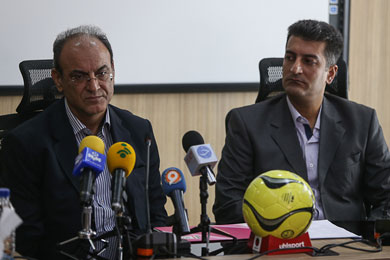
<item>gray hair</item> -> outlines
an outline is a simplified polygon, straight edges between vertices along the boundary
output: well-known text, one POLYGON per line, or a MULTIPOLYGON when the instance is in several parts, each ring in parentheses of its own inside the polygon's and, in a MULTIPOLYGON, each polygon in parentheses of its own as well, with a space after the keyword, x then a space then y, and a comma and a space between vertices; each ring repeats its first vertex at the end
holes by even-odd
POLYGON ((106 35, 99 27, 91 25, 81 25, 81 26, 69 29, 59 34, 54 42, 53 47, 53 63, 54 67, 58 72, 62 73, 62 68, 61 70, 59 59, 60 59, 60 55, 64 46, 67 41, 76 37, 85 35, 87 36, 94 37, 101 41, 105 45, 108 50, 110 54, 111 60, 112 65, 113 63, 113 53, 111 45, 106 35))

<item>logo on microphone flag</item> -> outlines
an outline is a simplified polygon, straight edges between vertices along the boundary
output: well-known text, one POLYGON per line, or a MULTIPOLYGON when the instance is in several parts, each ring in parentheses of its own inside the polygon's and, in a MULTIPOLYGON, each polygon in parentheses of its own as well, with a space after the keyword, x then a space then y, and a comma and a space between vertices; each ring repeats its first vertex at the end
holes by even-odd
POLYGON ((197 148, 197 152, 199 156, 205 159, 210 158, 212 154, 212 152, 207 146, 201 145, 197 148))
POLYGON ((85 147, 81 153, 79 153, 75 160, 75 165, 73 171, 73 175, 78 176, 79 176, 84 168, 89 168, 98 173, 102 172, 104 169, 106 160, 106 156, 103 154, 101 154, 88 147, 85 147))
POLYGON ((180 182, 182 179, 180 173, 179 173, 175 170, 171 169, 173 170, 170 170, 166 173, 165 178, 166 183, 168 183, 170 185, 176 184, 180 182))
POLYGON ((121 150, 120 150, 117 152, 121 158, 125 158, 126 156, 131 154, 131 151, 126 147, 129 146, 125 143, 121 143, 121 144, 124 148, 121 150))

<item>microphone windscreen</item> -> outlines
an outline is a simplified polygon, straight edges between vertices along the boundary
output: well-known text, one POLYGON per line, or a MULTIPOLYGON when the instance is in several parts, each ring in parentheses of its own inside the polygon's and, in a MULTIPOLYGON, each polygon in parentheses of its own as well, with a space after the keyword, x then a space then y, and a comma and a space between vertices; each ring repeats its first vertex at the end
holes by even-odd
POLYGON ((162 175, 162 186, 164 194, 168 196, 174 190, 179 190, 183 191, 183 194, 186 190, 186 184, 184 176, 181 170, 177 168, 173 167, 172 167, 165 169, 162 175))
POLYGON ((96 136, 92 135, 88 136, 87 136, 81 140, 79 147, 79 153, 81 153, 85 147, 91 148, 93 150, 100 153, 100 154, 104 154, 105 145, 102 139, 96 136))
POLYGON ((115 169, 123 169, 125 172, 125 177, 128 177, 129 175, 132 171, 135 165, 136 157, 135 151, 134 150, 132 146, 125 142, 117 142, 110 147, 107 153, 107 162, 109 171, 112 175, 115 169))
POLYGON ((193 130, 189 131, 183 136, 182 141, 182 145, 185 152, 188 152, 188 149, 192 146, 197 145, 204 144, 204 140, 200 134, 196 131, 193 130))

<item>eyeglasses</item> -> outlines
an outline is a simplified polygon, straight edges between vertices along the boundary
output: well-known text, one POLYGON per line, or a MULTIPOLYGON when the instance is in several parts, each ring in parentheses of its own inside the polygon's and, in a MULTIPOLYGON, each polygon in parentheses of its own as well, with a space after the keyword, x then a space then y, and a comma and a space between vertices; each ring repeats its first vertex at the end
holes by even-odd
POLYGON ((100 83, 105 83, 109 80, 112 80, 113 78, 113 74, 106 71, 102 71, 97 73, 96 73, 94 78, 91 77, 87 74, 82 74, 80 73, 74 74, 70 76, 70 80, 76 85, 84 85, 88 82, 95 79, 100 83))

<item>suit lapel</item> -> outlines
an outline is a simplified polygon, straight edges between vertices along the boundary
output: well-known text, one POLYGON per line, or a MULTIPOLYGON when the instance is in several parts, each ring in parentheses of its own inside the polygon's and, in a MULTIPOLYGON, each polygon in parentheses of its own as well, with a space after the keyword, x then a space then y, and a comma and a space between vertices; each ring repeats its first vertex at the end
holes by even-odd
POLYGON ((345 132, 345 129, 342 124, 342 120, 338 112, 332 103, 331 104, 325 96, 324 99, 322 110, 320 130, 319 162, 318 169, 318 174, 320 186, 323 185, 326 175, 329 169, 331 163, 334 159, 335 153, 339 146, 345 132))
POLYGON ((280 105, 275 106, 274 115, 270 118, 273 118, 271 122, 271 128, 274 128, 274 130, 271 134, 271 136, 280 148, 286 159, 296 173, 302 177, 306 180, 308 180, 307 175, 306 165, 303 159, 303 155, 300 146, 295 127, 294 123, 292 119, 290 111, 288 107, 286 98, 284 97, 279 101, 280 105))
POLYGON ((50 113, 49 118, 51 130, 50 132, 53 133, 54 143, 54 151, 60 166, 63 172, 68 178, 72 184, 75 189, 79 192, 80 186, 80 179, 74 176, 72 172, 73 171, 74 161, 78 151, 77 144, 72 128, 67 117, 64 105, 64 98, 58 102, 50 113))
POLYGON ((116 142, 126 142, 130 144, 134 149, 134 145, 132 141, 130 132, 123 126, 122 121, 114 110, 110 105, 108 108, 110 112, 111 130, 111 131, 112 136, 114 144, 116 142))

